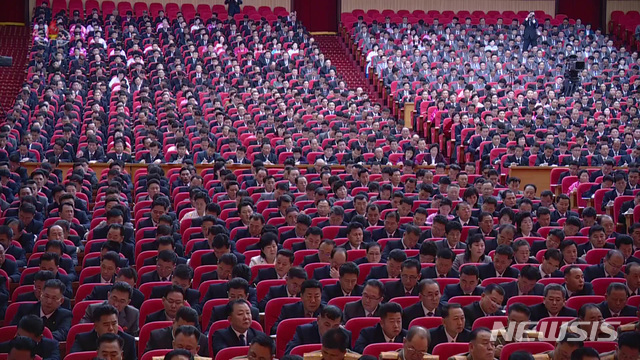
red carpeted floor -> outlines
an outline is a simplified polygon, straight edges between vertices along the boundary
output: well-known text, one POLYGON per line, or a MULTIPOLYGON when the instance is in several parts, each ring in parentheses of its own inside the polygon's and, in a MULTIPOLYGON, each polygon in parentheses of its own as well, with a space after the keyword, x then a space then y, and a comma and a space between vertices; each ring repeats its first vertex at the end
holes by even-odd
MULTIPOLYGON (((20 89, 26 78, 26 70, 28 63, 28 58, 31 41, 30 31, 29 27, 23 26, 0 26, 0 56, 9 56, 13 58, 13 63, 11 67, 0 67, 0 107, 6 111, 13 103, 20 89)), ((4 111, 0 111, 0 118, 4 116, 4 111)))
POLYGON ((381 102, 375 90, 366 77, 360 66, 354 60, 347 47, 339 36, 325 35, 315 35, 314 37, 321 52, 325 55, 325 59, 331 60, 332 65, 336 67, 337 74, 345 80, 349 89, 354 89, 361 87, 368 95, 372 102, 381 102))

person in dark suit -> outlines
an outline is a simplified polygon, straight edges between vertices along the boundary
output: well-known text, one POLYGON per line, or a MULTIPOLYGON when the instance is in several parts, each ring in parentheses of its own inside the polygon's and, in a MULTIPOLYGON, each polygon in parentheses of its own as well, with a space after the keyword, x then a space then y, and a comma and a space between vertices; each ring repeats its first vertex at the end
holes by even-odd
MULTIPOLYGON (((397 240, 389 241, 385 246, 384 250, 382 254, 382 262, 386 262, 390 252, 395 249, 407 250, 408 249, 420 249, 419 238, 420 240, 421 231, 419 227, 412 225, 407 225, 404 230, 401 240, 397 240)), ((378 230, 384 230, 383 228, 378 230)))
MULTIPOLYGON (((58 341, 44 337, 43 338, 44 325, 43 320, 36 315, 28 315, 20 319, 17 326, 20 334, 33 340, 36 344, 35 353, 44 360, 57 360, 61 359, 58 341)), ((8 353, 10 349, 10 342, 8 341, 0 343, 0 353, 8 353)))
POLYGON ((560 264, 562 260, 562 253, 557 249, 548 249, 544 254, 543 261, 538 267, 539 273, 540 271, 541 278, 560 278, 564 275, 559 269, 560 264))
POLYGON ((614 189, 607 192, 605 192, 601 206, 602 211, 606 211, 607 206, 611 206, 616 198, 622 196, 633 196, 633 192, 629 189, 627 189, 627 183, 625 175, 621 174, 616 174, 614 177, 614 189))
POLYGON ((408 307, 403 310, 403 329, 409 329, 409 325, 412 320, 416 318, 425 317, 441 316, 441 308, 440 301, 441 295, 438 283, 431 279, 422 279, 418 285, 418 296, 420 297, 420 301, 408 307))
POLYGON ((322 286, 320 282, 313 279, 303 281, 300 292, 301 301, 291 304, 287 304, 282 307, 281 312, 272 328, 270 329, 271 334, 275 334, 278 325, 283 319, 296 318, 302 318, 317 317, 319 313, 324 306, 321 301, 322 286))
POLYGON ((421 279, 431 279, 443 277, 448 278, 459 278, 459 273, 453 267, 453 262, 455 259, 455 253, 451 250, 447 248, 444 248, 437 251, 435 262, 435 266, 431 266, 425 267, 421 270, 421 279))
POLYGON ((610 283, 607 289, 605 297, 605 301, 597 305, 601 312, 604 319, 612 317, 629 316, 637 316, 636 310, 637 309, 627 304, 628 294, 626 285, 623 283, 610 283))
MULTIPOLYGON (((243 299, 249 301, 250 288, 247 279, 240 277, 234 277, 228 282, 227 282, 225 291, 230 301, 234 299, 243 299)), ((214 307, 212 311, 212 315, 209 323, 207 327, 208 328, 216 321, 225 319, 229 316, 226 312, 230 310, 223 305, 214 307)), ((259 310, 249 303, 251 305, 250 309, 253 318, 259 318, 259 310)), ((202 308, 206 302, 201 302, 202 308)))
POLYGON ((87 308, 83 317, 80 321, 80 323, 93 323, 93 312, 99 307, 108 304, 114 306, 118 311, 118 324, 123 330, 125 332, 133 336, 137 336, 139 329, 139 310, 128 304, 130 303, 130 299, 133 289, 130 285, 124 282, 119 282, 114 284, 109 293, 108 299, 100 303, 91 304, 87 308))
POLYGON ((585 282, 583 272, 581 268, 575 265, 569 265, 564 270, 564 277, 565 281, 564 285, 567 295, 567 299, 573 296, 594 295, 593 287, 590 282, 585 282))
POLYGON ((538 28, 538 23, 535 17, 535 12, 530 12, 526 18, 523 23, 524 27, 524 34, 523 39, 524 43, 523 46, 523 50, 528 50, 530 46, 534 48, 537 44, 538 32, 537 34, 538 28))
POLYGON ((273 165, 278 164, 278 160, 276 155, 275 154, 271 152, 271 145, 268 143, 263 143, 261 147, 261 152, 255 155, 254 160, 255 161, 259 160, 260 161, 267 165, 273 165))
MULTIPOLYGON (((193 271, 191 267, 185 264, 178 264, 175 269, 171 280, 172 284, 181 287, 184 291, 186 301, 190 304, 194 305, 200 303, 200 294, 198 290, 191 288, 191 285, 193 277, 193 271)), ((150 298, 162 298, 167 291, 171 287, 170 283, 166 285, 158 286, 153 287, 150 298)))
POLYGON ((504 315, 504 311, 502 309, 502 305, 504 298, 504 291, 501 285, 492 283, 485 288, 481 296, 481 300, 474 302, 464 307, 463 310, 465 315, 466 327, 467 329, 471 330, 474 321, 479 318, 486 316, 500 316, 504 315))
POLYGON ((185 301, 183 289, 179 286, 175 285, 171 285, 167 290, 162 299, 163 309, 150 314, 145 318, 145 323, 148 323, 158 321, 173 321, 175 318, 178 309, 183 306, 185 301))
MULTIPOLYGON (((10 281, 14 283, 19 283, 21 274, 18 269, 16 261, 9 259, 4 256, 4 248, 0 243, 0 269, 4 271, 8 276, 10 281)), ((6 279, 2 279, 3 281, 6 279)), ((9 289, 4 289, 7 290, 9 289)))
POLYGON ((471 332, 465 328, 465 316, 464 311, 460 304, 455 303, 451 303, 443 306, 442 311, 443 325, 441 325, 436 328, 430 329, 430 339, 428 353, 432 353, 436 344, 454 342, 469 342, 471 332))
POLYGON ((504 165, 505 167, 518 166, 529 166, 529 158, 526 156, 524 156, 524 150, 522 146, 517 145, 515 149, 515 154, 507 156, 504 165))
MULTIPOLYGON (((55 253, 44 253, 40 258, 40 265, 39 263, 40 270, 51 271, 54 275, 56 279, 61 281, 65 287, 63 290, 64 292, 64 296, 68 298, 73 298, 73 291, 70 278, 59 271, 59 255, 55 253)), ((24 277, 23 285, 29 285, 34 284, 35 276, 35 272, 24 277)))
POLYGON ((64 301, 65 286, 59 279, 51 279, 46 282, 40 299, 44 298, 46 301, 42 302, 42 300, 33 304, 22 304, 18 309, 14 317, 11 321, 11 325, 18 325, 21 318, 32 314, 40 318, 44 317, 43 321, 45 326, 51 331, 55 340, 60 341, 66 341, 66 336, 71 326, 72 316, 72 312, 61 307, 64 301))
POLYGON ((513 248, 511 246, 500 244, 497 248, 494 255, 493 262, 480 265, 478 267, 480 279, 484 280, 484 279, 492 277, 498 277, 517 278, 520 271, 510 266, 513 262, 514 254, 513 248))
MULTIPOLYGON (((133 289, 130 305, 131 305, 139 310, 145 300, 145 296, 135 287, 137 280, 137 274, 134 269, 127 267, 119 270, 116 282, 124 282, 130 285, 133 289)), ((96 286, 84 300, 107 300, 112 289, 113 285, 109 284, 106 285, 96 286)))
POLYGON ((317 321, 310 323, 297 326, 293 339, 286 345, 285 354, 290 354, 292 349, 299 345, 310 344, 321 344, 323 336, 330 328, 339 328, 345 335, 347 339, 347 343, 351 345, 351 332, 339 326, 342 322, 343 318, 343 313, 337 306, 325 306, 320 312, 317 321))
POLYGON ((268 268, 260 270, 254 280, 254 285, 258 283, 263 280, 278 279, 285 279, 287 275, 293 264, 295 258, 293 252, 287 249, 279 249, 276 256, 276 261, 277 267, 268 268))
POLYGON ((362 294, 363 286, 357 284, 359 274, 359 270, 356 264, 352 262, 346 262, 341 265, 339 269, 339 281, 335 284, 325 286, 322 291, 322 302, 327 303, 331 298, 346 296, 361 296, 362 294))
MULTIPOLYGON (((339 273, 339 265, 346 263, 347 257, 347 250, 344 248, 335 247, 335 242, 332 240, 324 240, 318 250, 323 251, 323 247, 329 245, 331 257, 328 261, 329 265, 318 268, 314 270, 313 278, 317 280, 333 278, 332 273, 339 273)), ((314 254, 305 259, 308 263, 327 262, 327 260, 322 261, 319 257, 319 254, 314 254), (314 259, 314 255, 318 255, 318 259, 314 259)), ((303 261, 303 266, 307 266, 306 265, 303 261)))
POLYGON ((389 300, 396 297, 411 296, 417 296, 419 293, 417 284, 420 278, 420 274, 421 266, 418 260, 411 258, 403 261, 401 268, 400 280, 385 283, 385 299, 389 300))
POLYGON ((603 263, 596 265, 591 265, 584 270, 584 275, 585 281, 591 282, 593 280, 599 278, 609 278, 613 277, 618 278, 624 278, 624 274, 620 270, 624 265, 625 263, 623 254, 618 250, 610 250, 604 258, 603 263))
POLYGON ((522 295, 542 295, 544 290, 544 286, 538 283, 541 277, 538 268, 534 266, 528 265, 522 268, 516 281, 500 284, 505 292, 502 306, 506 305, 507 300, 512 297, 522 295))
POLYGON ((72 353, 87 351, 96 351, 98 346, 98 339, 106 334, 110 334, 117 335, 124 340, 123 353, 123 358, 130 359, 137 359, 137 354, 134 337, 118 329, 118 312, 116 308, 110 305, 104 305, 94 309, 93 318, 94 329, 89 332, 78 334, 69 352, 72 353))
POLYGON ((380 305, 384 299, 384 286, 380 280, 374 279, 370 279, 365 282, 361 300, 348 303, 345 305, 344 312, 343 322, 345 322, 352 318, 359 317, 378 317, 380 314, 380 305))
POLYGON ((384 238, 392 238, 401 239, 403 236, 403 230, 399 229, 400 214, 396 211, 392 211, 385 214, 384 224, 383 228, 372 231, 371 236, 372 241, 377 241, 384 238))
POLYGON ((615 245, 606 241, 607 238, 605 232, 604 228, 599 224, 595 224, 589 228, 589 241, 585 243, 578 245, 578 256, 582 256, 586 254, 589 250, 596 248, 600 248, 615 249, 615 245))
POLYGON ((215 355, 223 349, 228 347, 249 345, 252 340, 261 332, 251 328, 252 320, 250 306, 246 300, 240 299, 229 301, 228 308, 230 326, 224 329, 218 330, 211 336, 211 347, 215 355))
POLYGON ((462 224, 457 221, 447 221, 445 228, 445 239, 440 240, 436 242, 438 249, 447 248, 452 249, 466 249, 466 244, 460 241, 462 230, 462 224))
POLYGON ((570 198, 565 194, 561 194, 556 197, 555 209, 551 214, 551 222, 558 222, 559 219, 564 218, 568 218, 573 217, 580 218, 576 212, 569 210, 570 202, 570 198))
POLYGON ((367 279, 375 279, 394 278, 398 278, 400 275, 400 269, 403 262, 407 259, 407 255, 403 250, 399 249, 395 249, 390 252, 387 262, 386 266, 375 267, 371 269, 367 279))
MULTIPOLYGON (((175 320, 172 325, 165 328, 157 329, 151 331, 149 338, 144 351, 147 352, 153 350, 170 348, 173 341, 175 332, 179 326, 178 324, 194 326, 198 327, 198 313, 192 308, 184 306, 177 311, 175 320)), ((199 348, 197 355, 204 357, 209 357, 209 349, 207 336, 201 333, 200 338, 198 342, 199 348)))
POLYGON ((388 342, 403 343, 406 332, 401 326, 402 314, 402 307, 396 303, 389 302, 380 306, 380 323, 372 327, 369 327, 362 329, 356 341, 353 349, 355 352, 362 353, 364 349, 368 344, 388 342))
POLYGON ((177 254, 170 250, 163 250, 158 253, 157 257, 156 270, 142 275, 140 281, 140 285, 149 282, 159 282, 164 281, 166 282, 171 281, 173 272, 176 266, 177 260, 177 254))
POLYGON ((546 286, 543 294, 544 298, 543 303, 535 305, 530 307, 531 311, 530 321, 537 321, 552 316, 558 316, 577 317, 577 313, 576 310, 565 307, 565 302, 566 294, 565 289, 562 285, 553 283, 546 286))
POLYGON ((463 266, 460 275, 460 280, 459 284, 451 284, 446 286, 441 299, 441 304, 446 304, 449 299, 455 296, 482 295, 483 288, 479 284, 479 274, 477 266, 463 266))
POLYGON ((120 258, 119 254, 112 251, 109 251, 103 255, 102 255, 100 263, 100 273, 84 278, 83 284, 98 283, 107 283, 111 284, 115 283, 116 275, 120 258))

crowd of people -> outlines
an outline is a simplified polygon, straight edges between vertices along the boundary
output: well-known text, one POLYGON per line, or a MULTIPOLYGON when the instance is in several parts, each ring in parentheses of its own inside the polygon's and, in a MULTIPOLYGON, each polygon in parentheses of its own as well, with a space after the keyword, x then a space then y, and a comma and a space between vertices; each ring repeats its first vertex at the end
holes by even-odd
MULTIPOLYGON (((215 13, 209 18, 173 14, 80 12, 52 14, 46 1, 37 4, 33 19, 33 47, 27 81, 0 129, 0 168, 2 223, 0 230, 0 316, 17 330, 15 339, 0 344, 1 352, 55 360, 67 353, 94 351, 102 359, 135 359, 149 353, 171 359, 210 357, 243 345, 248 360, 297 359, 299 346, 318 343, 322 359, 366 358, 373 344, 398 343, 387 359, 418 360, 430 354, 446 354, 447 343, 468 343, 468 351, 459 360, 530 359, 508 345, 521 340, 502 333, 509 325, 568 317, 594 341, 603 339, 614 322, 625 320, 613 351, 600 354, 569 330, 561 335, 553 349, 540 347, 549 360, 630 359, 640 355, 636 297, 640 287, 640 223, 617 225, 639 203, 640 86, 638 53, 615 47, 607 36, 578 22, 538 23, 533 14, 507 25, 500 19, 434 21, 368 21, 363 15, 346 25, 371 67, 400 104, 411 99, 426 122, 437 123, 435 136, 413 131, 385 105, 371 102, 363 88, 350 89, 292 11, 273 20, 257 19, 247 6, 233 16, 215 13), (574 188, 591 182, 587 196, 608 188, 600 204, 572 210, 570 198, 514 177, 501 177, 504 167, 529 165, 533 157, 535 165, 564 166, 574 188), (572 93, 565 93, 565 60, 570 54, 586 61, 586 69, 576 75, 583 86, 572 93), (618 217, 604 214, 617 197, 630 196, 618 217), (498 316, 502 326, 481 323, 486 316, 498 316), (503 159, 489 157, 494 149, 503 149, 503 159), (289 319, 309 319, 292 329, 289 319), (453 145, 445 152, 440 137, 453 145), (39 164, 29 173, 24 162, 39 164)), ((530 329, 532 337, 541 338, 540 329, 530 329)))

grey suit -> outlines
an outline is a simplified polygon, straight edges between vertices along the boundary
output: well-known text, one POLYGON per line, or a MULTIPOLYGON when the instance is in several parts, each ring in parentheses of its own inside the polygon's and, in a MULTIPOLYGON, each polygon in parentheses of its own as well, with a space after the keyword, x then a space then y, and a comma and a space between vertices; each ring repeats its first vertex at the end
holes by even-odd
MULTIPOLYGON (((130 305, 127 305, 124 310, 118 314, 118 325, 127 333, 133 336, 137 336, 139 329, 139 310, 130 305)), ((92 318, 93 312, 96 308, 102 305, 108 304, 108 301, 104 301, 103 303, 98 303, 92 304, 88 306, 83 317, 80 321, 80 323, 91 323, 93 322, 92 318)))

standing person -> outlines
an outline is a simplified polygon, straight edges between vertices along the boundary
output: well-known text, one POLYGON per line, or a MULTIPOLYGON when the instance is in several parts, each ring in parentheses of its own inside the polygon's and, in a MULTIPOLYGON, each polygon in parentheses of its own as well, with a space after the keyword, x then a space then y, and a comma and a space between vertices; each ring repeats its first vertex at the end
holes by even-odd
MULTIPOLYGON (((529 45, 530 47, 536 46, 537 42, 537 31, 538 23, 535 17, 535 12, 530 12, 526 19, 525 19, 523 23, 525 27, 524 32, 524 40, 523 51, 529 49, 529 45)), ((229 10, 229 14, 231 14, 231 10, 229 10)))
POLYGON ((240 6, 242 4, 242 0, 225 0, 224 4, 228 5, 228 15, 231 19, 236 14, 241 13, 240 6))

